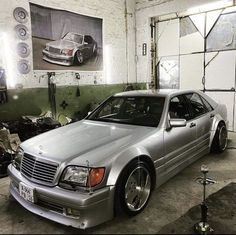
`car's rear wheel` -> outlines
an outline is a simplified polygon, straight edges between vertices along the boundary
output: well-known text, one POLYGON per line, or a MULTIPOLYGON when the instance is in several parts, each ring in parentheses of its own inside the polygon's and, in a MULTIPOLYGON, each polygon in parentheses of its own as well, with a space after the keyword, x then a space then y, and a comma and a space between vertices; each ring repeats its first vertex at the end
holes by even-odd
POLYGON ((82 52, 81 51, 77 51, 76 54, 76 56, 78 64, 82 64, 84 62, 84 58, 82 52))
POLYGON ((124 213, 128 215, 135 215, 141 212, 146 206, 150 197, 152 189, 152 182, 151 171, 149 166, 146 162, 142 161, 136 161, 136 160, 127 165, 127 166, 123 171, 120 176, 118 182, 116 186, 116 193, 115 197, 116 213, 124 213))
POLYGON ((227 145, 228 136, 227 129, 225 123, 221 122, 220 122, 218 126, 214 137, 213 140, 211 149, 213 153, 214 152, 220 153, 222 152, 226 149, 227 145))
POLYGON ((93 47, 93 56, 96 56, 97 54, 97 47, 96 43, 93 47))

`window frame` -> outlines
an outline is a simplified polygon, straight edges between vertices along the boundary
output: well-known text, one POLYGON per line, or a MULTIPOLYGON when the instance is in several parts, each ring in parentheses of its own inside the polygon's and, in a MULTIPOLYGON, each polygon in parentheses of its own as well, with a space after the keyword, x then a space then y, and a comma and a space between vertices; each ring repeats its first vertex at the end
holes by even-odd
MULTIPOLYGON (((188 112, 189 116, 189 117, 188 119, 184 118, 187 122, 191 120, 192 116, 192 114, 187 100, 185 96, 185 94, 177 94, 179 95, 175 95, 171 97, 170 98, 168 106, 168 112, 167 110, 170 119, 174 119, 176 118, 171 118, 169 114, 171 100, 177 97, 181 97, 180 96, 183 98, 184 104, 185 107, 187 112, 188 112)), ((178 119, 177 117, 176 119, 178 119)))
POLYGON ((190 116, 191 116, 190 120, 198 119, 199 118, 207 114, 208 113, 212 112, 214 110, 212 106, 209 104, 210 103, 206 101, 210 106, 212 109, 210 112, 203 101, 203 97, 199 94, 196 92, 190 92, 188 93, 182 94, 184 95, 189 107, 190 113, 191 113, 190 116), (194 110, 190 99, 186 97, 188 96, 186 95, 192 95, 190 94, 194 95, 193 94, 197 95, 200 99, 204 108, 205 111, 207 111, 197 116, 194 114, 194 110))
POLYGON ((85 120, 98 121, 112 123, 124 124, 129 125, 139 126, 150 127, 156 128, 160 126, 163 116, 165 112, 165 108, 166 98, 165 96, 149 96, 141 95, 135 96, 137 95, 123 96, 119 96, 114 95, 116 96, 112 96, 107 99, 102 103, 84 119, 87 119, 85 120), (139 99, 144 98, 149 99, 154 98, 158 99, 162 99, 163 106, 162 108, 162 112, 160 116, 160 118, 157 124, 153 125, 144 123, 142 124, 134 123, 123 121, 108 120, 100 119, 97 116, 96 118, 96 114, 99 114, 106 105, 111 101, 116 98, 120 98, 124 100, 124 101, 128 99, 134 99, 138 98, 139 99))
POLYGON ((92 44, 93 39, 92 38, 90 35, 85 35, 84 38, 84 42, 87 42, 88 44, 92 44))

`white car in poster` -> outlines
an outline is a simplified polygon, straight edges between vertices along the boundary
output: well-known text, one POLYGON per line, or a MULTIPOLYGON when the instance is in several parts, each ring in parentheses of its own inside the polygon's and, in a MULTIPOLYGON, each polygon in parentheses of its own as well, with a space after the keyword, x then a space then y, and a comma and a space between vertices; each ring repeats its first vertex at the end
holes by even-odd
POLYGON ((72 65, 76 63, 79 64, 83 64, 85 60, 86 60, 97 54, 97 42, 89 35, 82 35, 77 33, 69 32, 62 39, 54 41, 47 43, 45 48, 43 51, 43 59, 48 62, 56 64, 68 66, 72 65))

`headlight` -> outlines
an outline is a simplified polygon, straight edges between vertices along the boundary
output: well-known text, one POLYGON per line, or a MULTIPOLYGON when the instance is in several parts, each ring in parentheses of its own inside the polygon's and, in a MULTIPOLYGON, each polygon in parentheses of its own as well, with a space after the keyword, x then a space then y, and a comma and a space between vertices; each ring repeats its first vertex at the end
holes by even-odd
POLYGON ((75 166, 69 166, 71 167, 67 167, 62 176, 62 182, 75 184, 83 186, 86 186, 87 182, 88 174, 88 168, 84 168, 75 166))
POLYGON ((62 49, 61 53, 65 55, 72 56, 73 54, 73 49, 62 49))
POLYGON ((19 146, 16 151, 16 153, 13 161, 12 162, 13 166, 17 169, 20 170, 21 162, 24 155, 24 152, 19 146))
POLYGON ((105 172, 105 168, 90 168, 75 166, 68 166, 65 170, 62 175, 61 182, 76 186, 76 185, 84 187, 93 187, 101 183, 103 179, 105 172))

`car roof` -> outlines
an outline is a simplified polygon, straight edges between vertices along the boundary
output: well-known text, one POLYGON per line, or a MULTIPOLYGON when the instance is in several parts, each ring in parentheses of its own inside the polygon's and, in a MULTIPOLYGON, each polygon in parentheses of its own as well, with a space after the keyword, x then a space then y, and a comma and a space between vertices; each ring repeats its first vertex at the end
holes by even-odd
POLYGON ((78 35, 83 36, 85 35, 75 32, 72 32, 70 31, 65 34, 66 35, 69 33, 78 35))
POLYGON ((176 95, 190 93, 195 92, 199 93, 199 91, 197 90, 188 90, 170 89, 155 89, 151 90, 135 90, 123 92, 118 93, 113 96, 160 96, 169 97, 173 95, 176 95))

